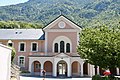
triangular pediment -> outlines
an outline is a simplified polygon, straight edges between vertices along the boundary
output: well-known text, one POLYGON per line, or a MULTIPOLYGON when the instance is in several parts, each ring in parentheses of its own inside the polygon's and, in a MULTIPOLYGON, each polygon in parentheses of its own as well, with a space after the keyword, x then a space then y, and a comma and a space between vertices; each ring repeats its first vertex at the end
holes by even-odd
POLYGON ((56 29, 73 29, 80 30, 81 29, 80 26, 79 26, 64 16, 60 15, 62 16, 60 16, 54 20, 42 30, 56 29))
POLYGON ((70 56, 64 53, 60 53, 56 55, 54 56, 56 57, 63 58, 67 58, 70 57, 70 56))

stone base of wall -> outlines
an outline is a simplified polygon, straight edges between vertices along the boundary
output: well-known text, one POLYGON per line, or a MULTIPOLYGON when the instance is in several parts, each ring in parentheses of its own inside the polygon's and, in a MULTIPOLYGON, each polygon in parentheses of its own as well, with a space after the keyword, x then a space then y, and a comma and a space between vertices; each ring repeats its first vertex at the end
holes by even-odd
POLYGON ((13 77, 12 76, 10 80, 17 80, 17 78, 13 77))

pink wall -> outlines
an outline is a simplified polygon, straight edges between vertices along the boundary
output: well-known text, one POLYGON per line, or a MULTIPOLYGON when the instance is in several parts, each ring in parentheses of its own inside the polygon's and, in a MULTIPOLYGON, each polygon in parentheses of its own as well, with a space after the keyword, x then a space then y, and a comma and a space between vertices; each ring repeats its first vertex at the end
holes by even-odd
MULTIPOLYGON (((45 43, 44 42, 46 41, 42 40, 12 40, 13 44, 17 54, 16 53, 15 62, 18 66, 18 56, 22 56, 20 55, 25 56, 25 69, 28 69, 29 61, 28 56, 29 58, 29 54, 34 54, 32 53, 36 54, 33 52, 31 52, 31 43, 34 42, 38 42, 38 52, 35 53, 40 53, 38 54, 43 53, 44 53, 44 45, 45 43), (26 52, 19 52, 19 42, 25 42, 26 44, 26 52)), ((7 45, 8 40, 0 40, 1 43, 2 41, 2 44, 7 45)))
POLYGON ((47 49, 48 47, 48 52, 52 52, 53 42, 56 37, 61 36, 66 36, 67 37, 71 40, 72 44, 72 52, 75 53, 76 53, 77 41, 77 32, 48 32, 48 45, 47 49))
MULTIPOLYGON (((45 47, 45 41, 43 40, 12 40, 12 41, 14 44, 15 49, 17 53, 15 59, 15 63, 18 64, 18 56, 25 56, 25 67, 26 65, 25 69, 28 69, 29 62, 29 58, 28 58, 30 54, 39 54, 44 53, 45 47), (38 42, 38 52, 34 53, 35 52, 31 52, 31 42, 38 42), (19 52, 18 48, 19 50, 19 42, 26 42, 26 52, 19 52)), ((72 53, 76 53, 77 51, 76 52, 77 42, 77 32, 67 32, 68 29, 71 29, 69 30, 73 29, 73 30, 75 29, 68 24, 70 23, 65 20, 62 20, 54 22, 54 24, 50 26, 54 26, 50 29, 61 29, 66 30, 66 32, 48 32, 47 39, 48 37, 47 49, 49 50, 46 52, 51 53, 52 53, 53 43, 54 39, 59 36, 64 36, 70 39, 72 44, 72 53), (66 24, 65 28, 59 28, 58 25, 58 24, 60 21, 64 21, 66 24)), ((5 45, 7 45, 8 40, 1 40, 0 42, 1 42, 5 45)))
MULTIPOLYGON (((33 54, 34 53, 34 54, 38 53, 41 54, 39 53, 44 53, 45 41, 43 40, 12 40, 13 44, 17 54, 16 55, 15 59, 15 63, 18 64, 18 56, 22 56, 20 55, 25 56, 25 69, 28 69, 29 61, 29 57, 28 59, 29 54, 33 54), (31 43, 34 42, 38 42, 38 52, 35 53, 33 52, 31 52, 31 43), (25 42, 26 44, 26 52, 19 52, 19 42, 25 42)), ((67 37, 71 40, 72 44, 72 52, 75 53, 76 53, 77 39, 77 32, 48 32, 48 45, 47 43, 48 47, 47 45, 48 51, 49 54, 50 52, 51 54, 52 50, 53 45, 52 47, 54 39, 59 36, 66 36, 67 37)), ((2 41, 2 44, 7 45, 8 40, 0 40, 1 43, 2 41)))
MULTIPOLYGON (((69 24, 65 23, 66 25, 64 29, 75 29, 73 28, 72 28, 69 24)), ((55 24, 55 26, 50 29, 60 29, 58 25, 58 24, 59 23, 55 24)))

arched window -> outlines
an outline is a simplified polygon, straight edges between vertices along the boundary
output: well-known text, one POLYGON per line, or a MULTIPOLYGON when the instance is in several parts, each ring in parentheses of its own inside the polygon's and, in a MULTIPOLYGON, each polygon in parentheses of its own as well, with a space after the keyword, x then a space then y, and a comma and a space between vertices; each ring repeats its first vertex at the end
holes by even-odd
POLYGON ((64 41, 61 41, 60 44, 60 53, 64 53, 64 41))
POLYGON ((13 45, 13 43, 8 43, 8 46, 12 47, 13 45))
POLYGON ((13 47, 13 42, 10 40, 8 40, 8 46, 13 47))
POLYGON ((55 43, 54 46, 54 52, 58 52, 58 43, 55 43))
POLYGON ((66 52, 69 53, 70 53, 70 44, 68 42, 66 45, 66 52))

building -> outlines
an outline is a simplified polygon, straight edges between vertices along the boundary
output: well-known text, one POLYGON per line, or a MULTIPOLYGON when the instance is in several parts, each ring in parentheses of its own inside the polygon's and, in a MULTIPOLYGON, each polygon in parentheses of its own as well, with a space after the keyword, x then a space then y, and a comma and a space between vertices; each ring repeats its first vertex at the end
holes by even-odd
MULTIPOLYGON (((22 70, 29 70, 32 75, 41 75, 42 77, 42 73, 43 69, 46 70, 46 75, 58 76, 63 75, 68 77, 75 76, 83 76, 88 75, 86 76, 91 76, 95 74, 95 72, 98 74, 102 74, 102 72, 101 68, 98 67, 96 70, 94 67, 94 65, 91 65, 85 62, 85 60, 81 59, 79 54, 78 54, 76 49, 78 44, 79 44, 79 34, 81 30, 81 28, 73 22, 64 16, 60 16, 57 18, 44 28, 42 29, 1 29, 0 32, 0 42, 4 44, 12 46, 16 49, 17 53, 15 60, 15 64, 19 65, 20 66, 22 70)), ((119 69, 117 69, 116 73, 119 74, 119 69)))
POLYGON ((10 79, 11 73, 10 75, 11 71, 10 68, 11 70, 11 53, 12 49, 4 45, 0 44, 0 76, 1 74, 0 78, 3 80, 10 80, 10 79), (3 62, 3 60, 4 60, 4 61, 3 62))

